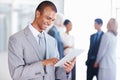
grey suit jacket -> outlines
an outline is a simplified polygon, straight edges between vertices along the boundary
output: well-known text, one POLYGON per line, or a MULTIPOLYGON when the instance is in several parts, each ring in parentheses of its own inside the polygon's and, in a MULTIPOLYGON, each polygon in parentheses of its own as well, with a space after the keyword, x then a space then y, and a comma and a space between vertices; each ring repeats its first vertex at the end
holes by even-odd
MULTIPOLYGON (((44 56, 42 56, 40 52, 40 48, 37 42, 32 33, 28 27, 25 28, 25 29, 13 35, 9 38, 8 53, 8 62, 10 74, 13 80, 54 80, 58 78, 55 75, 55 67, 53 66, 46 66, 46 71, 45 73, 44 68, 41 62, 41 60, 44 60, 44 56)), ((56 40, 47 34, 45 32, 46 48, 46 59, 57 57, 55 58, 59 58, 59 54, 57 48, 57 44, 56 40)), ((61 72, 65 75, 66 75, 65 69, 64 68, 60 68, 64 71, 61 72)), ((63 76, 59 78, 61 78, 61 80, 66 80, 66 76, 63 76)), ((61 75, 57 73, 56 73, 56 75, 61 75)), ((57 70, 59 70, 58 68, 57 70)))

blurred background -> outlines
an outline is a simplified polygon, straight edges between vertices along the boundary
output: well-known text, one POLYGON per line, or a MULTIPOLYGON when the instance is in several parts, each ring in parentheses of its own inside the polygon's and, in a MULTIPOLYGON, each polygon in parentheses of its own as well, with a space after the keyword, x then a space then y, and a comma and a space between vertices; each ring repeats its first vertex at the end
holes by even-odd
MULTIPOLYGON (((73 28, 71 32, 71 33, 75 38, 75 47, 81 49, 85 49, 85 52, 79 56, 77 58, 77 76, 76 74, 77 80, 86 80, 86 68, 85 63, 89 46, 89 38, 91 34, 95 32, 94 25, 94 19, 97 18, 102 18, 103 20, 103 28, 102 26, 103 31, 106 31, 106 25, 108 21, 111 17, 116 18, 118 22, 118 25, 120 25, 120 0, 51 0, 49 1, 53 1, 57 7, 59 13, 60 13, 64 14, 65 18, 67 18, 71 20, 73 24, 73 28)), ((8 67, 7 54, 8 40, 9 36, 22 29, 25 28, 28 24, 32 22, 34 18, 35 10, 38 5, 42 0, 0 0, 0 80, 11 80, 9 73, 8 67)), ((118 45, 117 50, 117 63, 117 80, 120 80, 120 76, 118 76, 119 73, 120 75, 120 68, 119 70, 120 64, 120 45, 118 45)), ((119 33, 117 37, 118 37, 118 44, 120 44, 120 27, 118 30, 119 33)), ((93 79, 96 80, 96 78, 93 79)))

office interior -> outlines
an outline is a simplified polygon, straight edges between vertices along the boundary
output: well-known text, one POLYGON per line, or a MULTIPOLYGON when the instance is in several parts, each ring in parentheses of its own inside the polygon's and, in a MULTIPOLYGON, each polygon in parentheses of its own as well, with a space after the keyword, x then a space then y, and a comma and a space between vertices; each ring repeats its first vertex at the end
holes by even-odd
MULTIPOLYGON (((85 51, 77 57, 77 61, 76 64, 77 64, 76 68, 77 70, 76 75, 76 79, 79 80, 86 80, 86 67, 85 62, 87 58, 87 54, 89 47, 89 41, 90 35, 96 31, 94 28, 94 19, 97 18, 102 18, 103 20, 103 25, 102 29, 105 33, 106 31, 106 27, 108 20, 112 17, 117 19, 118 23, 118 37, 117 35, 118 43, 116 44, 120 44, 120 21, 120 0, 49 0, 53 2, 54 2, 57 7, 59 13, 65 14, 64 15, 64 17, 71 20, 73 24, 73 28, 71 32, 71 33, 75 38, 75 48, 82 49, 86 50, 85 51)), ((8 41, 9 36, 24 28, 29 24, 31 23, 34 18, 34 16, 35 10, 37 6, 42 0, 0 0, 0 80, 11 80, 8 68, 8 61, 7 57, 8 57, 7 53, 8 41)), ((120 54, 119 56, 120 50, 120 45, 117 45, 117 80, 120 80, 120 76, 118 76, 120 73, 120 54)), ((94 80, 96 80, 96 77, 94 77, 94 80)))

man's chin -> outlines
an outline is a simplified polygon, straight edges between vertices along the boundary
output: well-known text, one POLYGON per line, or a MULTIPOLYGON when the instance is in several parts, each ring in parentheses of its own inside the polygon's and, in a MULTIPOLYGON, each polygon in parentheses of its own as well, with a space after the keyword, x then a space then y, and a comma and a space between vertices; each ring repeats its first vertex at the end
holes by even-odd
POLYGON ((45 30, 48 28, 46 27, 44 28, 42 29, 45 30))

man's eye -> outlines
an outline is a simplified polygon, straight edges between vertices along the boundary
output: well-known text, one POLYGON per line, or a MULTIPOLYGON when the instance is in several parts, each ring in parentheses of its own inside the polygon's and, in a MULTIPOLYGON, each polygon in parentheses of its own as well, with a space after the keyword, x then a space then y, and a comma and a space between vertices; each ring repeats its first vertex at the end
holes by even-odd
POLYGON ((49 20, 52 18, 48 17, 46 18, 49 20))

